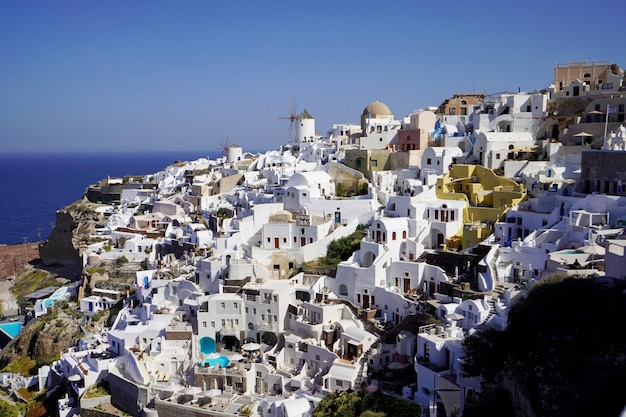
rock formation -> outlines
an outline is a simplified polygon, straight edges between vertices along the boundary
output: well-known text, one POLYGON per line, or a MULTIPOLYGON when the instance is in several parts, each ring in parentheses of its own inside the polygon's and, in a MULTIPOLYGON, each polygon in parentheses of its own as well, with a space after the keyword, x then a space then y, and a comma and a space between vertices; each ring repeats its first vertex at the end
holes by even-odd
POLYGON ((82 253, 90 243, 90 238, 97 224, 103 222, 103 216, 94 209, 98 206, 84 199, 76 202, 69 206, 57 211, 55 227, 47 239, 39 247, 39 255, 45 267, 59 267, 62 274, 69 278, 74 280, 79 278, 81 274, 82 262, 81 257, 82 253))

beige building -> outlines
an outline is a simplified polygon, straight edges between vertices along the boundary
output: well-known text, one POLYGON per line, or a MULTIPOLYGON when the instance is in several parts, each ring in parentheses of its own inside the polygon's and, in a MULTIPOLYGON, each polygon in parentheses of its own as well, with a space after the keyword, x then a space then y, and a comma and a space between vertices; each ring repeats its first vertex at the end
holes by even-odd
POLYGON ((574 84, 571 96, 576 96, 583 95, 583 92, 597 90, 616 91, 623 85, 624 70, 618 66, 607 61, 601 62, 574 62, 566 64, 556 64, 554 68, 554 88, 557 93, 563 93, 573 82, 574 84))

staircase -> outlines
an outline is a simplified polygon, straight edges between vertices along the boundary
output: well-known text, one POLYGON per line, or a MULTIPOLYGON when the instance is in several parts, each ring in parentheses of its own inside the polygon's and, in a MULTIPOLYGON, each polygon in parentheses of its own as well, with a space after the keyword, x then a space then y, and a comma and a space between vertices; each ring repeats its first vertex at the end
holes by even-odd
POLYGON ((504 294, 506 290, 505 286, 499 283, 498 282, 492 293, 492 298, 487 302, 490 307, 488 315, 486 321, 489 321, 493 316, 497 315, 496 304, 498 301, 504 294))

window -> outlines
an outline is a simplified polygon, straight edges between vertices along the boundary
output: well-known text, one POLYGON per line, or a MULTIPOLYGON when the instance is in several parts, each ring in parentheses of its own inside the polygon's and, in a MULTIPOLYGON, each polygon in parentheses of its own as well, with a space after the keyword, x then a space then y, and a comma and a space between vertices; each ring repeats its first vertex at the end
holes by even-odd
POLYGON ((449 115, 455 115, 456 113, 456 108, 452 107, 450 107, 449 110, 449 115))
POLYGON ((339 287, 339 294, 343 296, 348 296, 348 292, 347 287, 345 284, 341 284, 339 287))
POLYGON ((248 307, 245 307, 245 312, 248 313, 249 311, 248 307))
POLYGON ((283 243, 286 243, 287 242, 287 238, 283 238, 283 243))
POLYGON ((223 301, 221 304, 221 309, 225 309, 225 304, 223 301))
POLYGON ((377 160, 373 159, 371 161, 371 166, 373 167, 377 167, 377 160))
POLYGON ((427 164, 430 165, 432 163, 431 158, 427 158, 427 164))
POLYGON ((208 322, 204 321, 203 321, 202 325, 203 323, 203 328, 206 328, 207 327, 207 323, 208 322))
POLYGON ((496 159, 498 159, 499 161, 500 157, 500 153, 496 153, 496 159))
POLYGON ((215 328, 215 323, 213 320, 211 323, 211 327, 214 328, 215 328))
POLYGON ((392 232, 392 240, 396 240, 396 232, 394 232, 396 231, 392 232))
POLYGON ((268 244, 269 243, 271 242, 271 238, 269 236, 267 239, 268 244))
POLYGON ((238 307, 238 303, 236 302, 234 302, 233 305, 236 310, 238 307))
POLYGON ((248 328, 249 330, 253 330, 254 328, 254 327, 253 323, 249 322, 251 323, 248 323, 248 328))

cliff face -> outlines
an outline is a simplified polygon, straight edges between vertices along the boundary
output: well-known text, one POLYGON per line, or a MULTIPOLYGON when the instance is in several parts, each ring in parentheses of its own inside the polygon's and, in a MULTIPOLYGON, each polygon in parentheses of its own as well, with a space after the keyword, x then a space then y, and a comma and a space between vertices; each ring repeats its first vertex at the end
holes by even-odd
POLYGON ((82 265, 81 255, 90 242, 89 236, 94 231, 97 224, 104 221, 103 216, 94 209, 98 206, 84 199, 76 202, 69 206, 57 211, 55 227, 46 241, 39 246, 39 254, 44 266, 56 266, 64 268, 63 274, 72 279, 80 277, 82 265))
POLYGON ((33 320, 23 328, 19 335, 6 346, 0 353, 0 369, 21 357, 28 356, 34 359, 39 365, 48 363, 71 344, 72 340, 83 335, 80 331, 80 314, 71 314, 77 307, 74 303, 73 308, 64 310, 60 308, 56 309, 43 318, 33 320))

